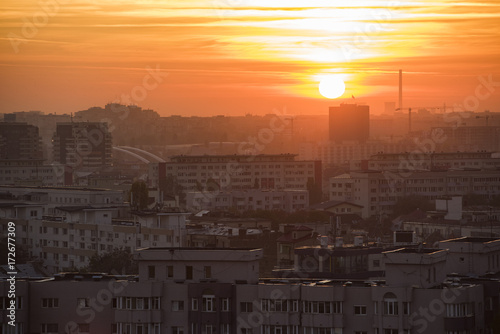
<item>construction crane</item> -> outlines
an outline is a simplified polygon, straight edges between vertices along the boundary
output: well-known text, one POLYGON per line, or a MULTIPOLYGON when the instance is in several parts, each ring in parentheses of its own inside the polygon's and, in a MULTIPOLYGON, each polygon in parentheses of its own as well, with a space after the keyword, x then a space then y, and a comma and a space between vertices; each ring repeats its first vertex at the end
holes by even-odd
POLYGON ((411 133, 411 121, 412 123, 411 113, 412 109, 443 109, 443 112, 446 112, 446 105, 442 105, 444 106, 422 107, 417 107, 403 108, 399 108, 395 109, 396 111, 403 110, 408 110, 408 120, 409 128, 408 133, 411 133))

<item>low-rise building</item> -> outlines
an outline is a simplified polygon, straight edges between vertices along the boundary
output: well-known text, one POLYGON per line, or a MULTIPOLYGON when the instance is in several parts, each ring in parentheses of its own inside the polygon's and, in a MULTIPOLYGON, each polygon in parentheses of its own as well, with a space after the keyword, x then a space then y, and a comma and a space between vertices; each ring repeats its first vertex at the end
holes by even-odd
MULTIPOLYGON (((209 333, 276 334, 321 333, 336 334, 359 333, 444 333, 448 334, 464 332, 493 334, 500 309, 499 301, 500 287, 498 280, 491 278, 492 273, 499 274, 500 239, 471 239, 451 240, 441 243, 439 249, 399 249, 385 252, 385 279, 376 280, 295 278, 283 279, 259 279, 257 273, 262 253, 261 249, 241 249, 146 248, 139 251, 134 255, 139 264, 139 276, 135 279, 119 275, 93 274, 63 274, 47 280, 16 282, 16 326, 22 332, 60 333, 182 333, 205 334, 209 333), (469 258, 461 263, 463 255, 469 258)), ((11 305, 7 294, 9 281, 0 281, 2 305, 11 305)), ((7 330, 9 309, 0 310, 3 331, 7 330)))

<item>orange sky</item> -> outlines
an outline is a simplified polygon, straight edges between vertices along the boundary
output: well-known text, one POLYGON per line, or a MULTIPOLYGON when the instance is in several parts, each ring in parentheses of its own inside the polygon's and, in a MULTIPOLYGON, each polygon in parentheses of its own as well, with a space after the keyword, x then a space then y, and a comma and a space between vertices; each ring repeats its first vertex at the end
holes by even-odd
POLYGON ((326 114, 329 106, 353 99, 370 104, 374 113, 382 113, 384 101, 398 101, 398 68, 404 69, 404 106, 467 105, 478 110, 500 111, 500 3, 496 1, 480 1, 460 2, 444 0, 396 1, 361 0, 342 1, 324 0, 151 0, 135 1, 119 0, 89 1, 49 0, 3 0, 0 4, 0 39, 1 69, 0 112, 39 110, 46 112, 68 113, 112 102, 130 103, 154 109, 162 115, 265 114, 284 107, 292 114, 326 114), (320 79, 333 72, 342 75, 346 84, 346 92, 341 99, 329 100, 320 96, 317 87, 320 79), (480 76, 499 85, 478 88, 480 76), (161 69, 162 76, 148 77, 148 69, 161 69))

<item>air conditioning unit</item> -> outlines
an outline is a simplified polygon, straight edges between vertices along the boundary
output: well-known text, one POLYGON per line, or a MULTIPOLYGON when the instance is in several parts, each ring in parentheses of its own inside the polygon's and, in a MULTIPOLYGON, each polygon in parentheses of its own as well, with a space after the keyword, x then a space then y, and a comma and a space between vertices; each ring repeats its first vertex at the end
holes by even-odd
POLYGON ((95 242, 96 240, 95 236, 94 238, 93 236, 91 239, 92 242, 95 242))

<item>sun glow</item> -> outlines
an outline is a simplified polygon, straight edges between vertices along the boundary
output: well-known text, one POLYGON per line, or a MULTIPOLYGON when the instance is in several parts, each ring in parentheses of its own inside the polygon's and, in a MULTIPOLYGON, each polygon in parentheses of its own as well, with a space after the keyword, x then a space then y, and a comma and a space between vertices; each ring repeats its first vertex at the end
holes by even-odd
POLYGON ((340 76, 329 76, 322 79, 319 84, 319 90, 320 94, 326 98, 333 99, 337 98, 343 95, 346 87, 344 82, 340 76))

